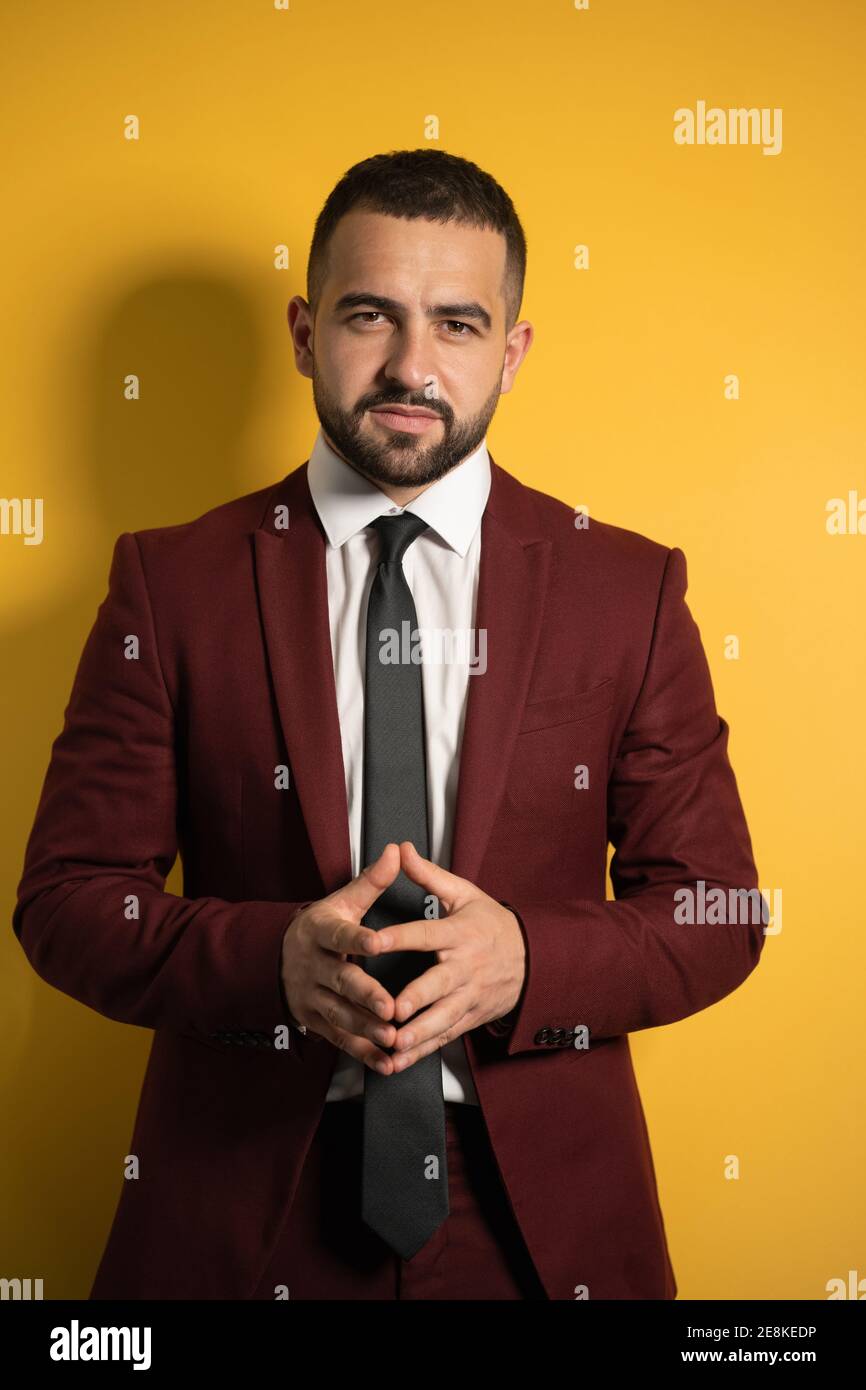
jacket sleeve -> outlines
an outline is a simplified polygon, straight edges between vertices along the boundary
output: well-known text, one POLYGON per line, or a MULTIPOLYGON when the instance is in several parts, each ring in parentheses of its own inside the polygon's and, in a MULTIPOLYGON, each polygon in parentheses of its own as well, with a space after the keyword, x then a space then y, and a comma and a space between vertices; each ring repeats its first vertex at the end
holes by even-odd
POLYGON ((194 1030, 212 1036, 223 1030, 272 1033, 276 1025, 290 1022, 280 974, 283 935, 299 904, 268 901, 229 902, 216 897, 184 898, 164 892, 164 883, 179 851, 176 836, 177 788, 174 711, 163 676, 137 538, 126 532, 115 542, 107 592, 83 649, 61 731, 53 745, 18 888, 12 926, 34 970, 50 984, 109 1018, 154 1029, 194 1030))
POLYGON ((709 669, 696 625, 685 602, 687 570, 683 551, 673 548, 665 566, 645 675, 617 752, 608 785, 608 837, 614 848, 610 871, 615 901, 537 899, 510 904, 523 930, 527 948, 525 981, 509 1031, 486 1025, 508 1054, 548 1049, 562 1038, 552 1030, 586 1027, 590 1041, 671 1023, 709 1007, 739 986, 759 962, 768 914, 760 896, 751 843, 734 775, 727 756, 728 726, 717 714, 709 669), (722 899, 711 890, 723 889, 724 907, 709 905, 722 899))

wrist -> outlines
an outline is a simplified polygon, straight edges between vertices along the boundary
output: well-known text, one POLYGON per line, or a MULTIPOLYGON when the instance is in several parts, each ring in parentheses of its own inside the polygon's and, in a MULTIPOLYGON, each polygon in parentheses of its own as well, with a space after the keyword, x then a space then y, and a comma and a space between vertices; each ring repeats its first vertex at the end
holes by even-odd
POLYGON ((280 989, 285 1019, 289 1026, 302 1035, 306 1035, 307 1031, 306 1026, 299 1023, 292 1012, 289 1004, 286 969, 286 946, 289 933, 298 916, 311 903, 305 902, 297 906, 292 912, 281 945, 279 974, 280 978, 280 989))
POLYGON ((523 940, 524 949, 523 956, 523 976, 517 1001, 507 1013, 498 1018, 489 1021, 486 1026, 489 1032, 497 1037, 507 1036, 513 1029, 516 1022, 526 985, 528 954, 526 936, 524 925, 519 915, 513 907, 506 901, 499 904, 512 913, 520 929, 523 940))

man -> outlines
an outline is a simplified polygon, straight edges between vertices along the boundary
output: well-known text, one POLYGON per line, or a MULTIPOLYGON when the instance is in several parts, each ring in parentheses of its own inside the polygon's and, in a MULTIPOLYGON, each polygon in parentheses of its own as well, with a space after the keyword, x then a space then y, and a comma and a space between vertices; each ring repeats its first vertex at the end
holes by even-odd
POLYGON ((682 894, 757 888, 751 845, 697 628, 687 608, 683 552, 591 519, 520 483, 487 453, 486 428, 533 341, 531 324, 518 320, 527 248, 509 196, 478 166, 438 150, 381 154, 348 170, 316 221, 305 298, 291 300, 289 320, 298 370, 312 378, 320 429, 309 459, 279 482, 184 524, 119 537, 105 597, 84 651, 31 834, 13 925, 32 964, 46 980, 107 1016, 155 1030, 131 1146, 140 1176, 125 1183, 92 1298, 672 1299, 676 1292, 627 1034, 692 1015, 736 989, 759 961, 763 926, 682 921, 682 894), (184 897, 163 892, 178 849, 184 866, 184 897), (615 901, 604 900, 608 842, 615 901))

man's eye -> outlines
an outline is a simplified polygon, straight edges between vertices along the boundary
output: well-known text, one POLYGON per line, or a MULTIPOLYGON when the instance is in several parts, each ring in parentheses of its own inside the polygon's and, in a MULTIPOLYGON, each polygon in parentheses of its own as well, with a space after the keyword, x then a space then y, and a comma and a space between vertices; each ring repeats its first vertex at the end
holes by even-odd
MULTIPOLYGON (((452 336, 457 338, 469 336, 474 332, 470 325, 458 320, 447 320, 443 323, 449 330, 447 336, 452 336)), ((369 323, 374 320, 384 318, 382 311, 360 311, 351 316, 351 321, 363 320, 369 323)))

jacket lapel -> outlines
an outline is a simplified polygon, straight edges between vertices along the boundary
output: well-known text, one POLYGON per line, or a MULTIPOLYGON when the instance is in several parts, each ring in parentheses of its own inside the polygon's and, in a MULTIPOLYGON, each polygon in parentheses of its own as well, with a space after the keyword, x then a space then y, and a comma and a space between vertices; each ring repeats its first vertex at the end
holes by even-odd
POLYGON ((478 591, 475 622, 476 634, 486 633, 487 671, 469 677, 469 690, 461 751, 451 863, 452 872, 475 883, 502 795, 536 654, 549 575, 550 541, 538 536, 527 490, 513 477, 495 464, 491 456, 492 484, 483 518, 478 591))
MULTIPOLYGON (((255 562, 265 640, 282 731, 310 842, 326 893, 333 891, 351 878, 351 856, 342 749, 330 639, 324 537, 308 487, 306 463, 287 476, 269 496, 267 512, 254 534, 255 562)), ((475 627, 486 634, 486 671, 470 677, 459 774, 451 864, 452 872, 476 882, 501 796, 535 658, 548 579, 550 543, 536 533, 530 492, 491 459, 492 486, 484 514, 475 627)))
POLYGON ((351 879, 351 860, 345 780, 330 635, 324 537, 308 487, 305 463, 282 481, 269 498, 268 510, 254 536, 256 571, 264 633, 278 711, 289 762, 313 853, 327 895, 351 879))

